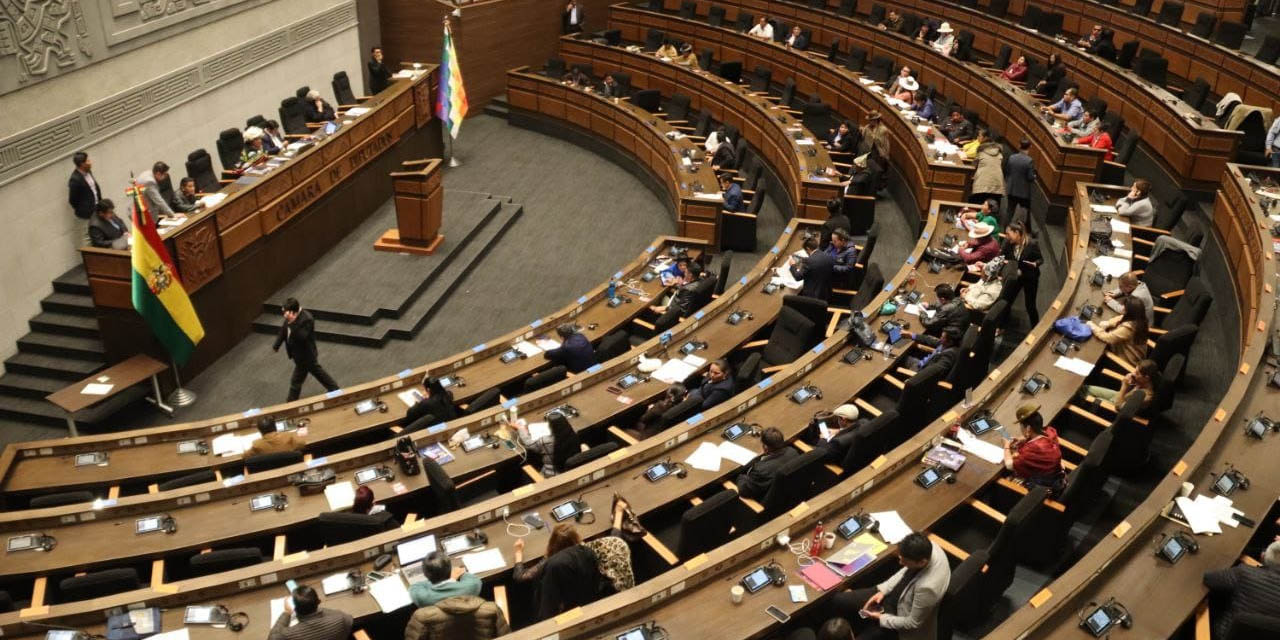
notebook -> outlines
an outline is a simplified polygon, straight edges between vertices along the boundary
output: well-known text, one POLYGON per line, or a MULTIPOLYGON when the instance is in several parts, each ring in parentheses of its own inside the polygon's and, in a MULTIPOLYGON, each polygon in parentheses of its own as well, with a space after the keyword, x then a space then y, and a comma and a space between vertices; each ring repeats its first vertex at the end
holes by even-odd
POLYGON ((841 583, 842 577, 832 569, 824 563, 816 563, 799 570, 798 572, 802 578, 812 586, 823 591, 827 591, 841 583))

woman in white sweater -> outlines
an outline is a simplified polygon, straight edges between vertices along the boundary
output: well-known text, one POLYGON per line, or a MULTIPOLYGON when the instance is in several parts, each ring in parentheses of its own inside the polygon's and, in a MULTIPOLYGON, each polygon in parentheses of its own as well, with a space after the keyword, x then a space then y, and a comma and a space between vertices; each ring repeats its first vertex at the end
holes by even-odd
POLYGON ((1138 179, 1133 184, 1129 193, 1118 200, 1116 204, 1117 214, 1127 218, 1130 224, 1148 227, 1153 225, 1155 212, 1153 204, 1149 195, 1150 183, 1144 179, 1138 179))

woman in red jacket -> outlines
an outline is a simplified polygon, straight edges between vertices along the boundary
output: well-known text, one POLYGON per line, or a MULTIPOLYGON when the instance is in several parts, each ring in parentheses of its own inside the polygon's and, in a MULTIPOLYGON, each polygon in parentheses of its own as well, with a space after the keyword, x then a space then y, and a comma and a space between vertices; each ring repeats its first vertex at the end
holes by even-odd
POLYGON ((1035 484, 1049 487, 1055 495, 1061 488, 1064 481, 1064 474, 1061 462, 1062 457, 1056 430, 1052 427, 1045 427, 1038 404, 1028 403, 1019 407, 1016 412, 1016 417, 1021 429, 1021 438, 1006 441, 1004 447, 1004 465, 1019 478, 1035 484))
POLYGON ((1104 160, 1111 161, 1114 159, 1113 144, 1110 134, 1100 128, 1090 134, 1076 139, 1075 143, 1083 146, 1087 146, 1091 148, 1104 149, 1106 153, 1104 160))
POLYGON ((1001 77, 1012 83, 1021 83, 1025 78, 1028 71, 1028 67, 1025 56, 1019 56, 1016 61, 1011 64, 1002 72, 1001 77))

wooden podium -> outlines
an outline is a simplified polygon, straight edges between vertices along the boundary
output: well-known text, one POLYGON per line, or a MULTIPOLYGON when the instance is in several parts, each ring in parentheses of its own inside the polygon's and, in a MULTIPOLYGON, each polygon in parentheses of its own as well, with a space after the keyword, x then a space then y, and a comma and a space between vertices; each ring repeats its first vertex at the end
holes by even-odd
POLYGON ((392 172, 394 201, 397 219, 397 228, 389 230, 375 242, 374 249, 380 251, 412 253, 422 255, 432 255, 444 239, 439 233, 442 215, 441 159, 423 159, 402 162, 403 171, 392 172))

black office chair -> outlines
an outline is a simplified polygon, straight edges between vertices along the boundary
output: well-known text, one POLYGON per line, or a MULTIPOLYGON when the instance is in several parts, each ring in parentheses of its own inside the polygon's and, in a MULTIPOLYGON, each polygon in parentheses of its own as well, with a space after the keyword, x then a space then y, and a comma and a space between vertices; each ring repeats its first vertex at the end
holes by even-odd
POLYGON ((1186 253, 1175 248, 1171 248, 1162 252, 1149 262, 1141 277, 1142 281, 1146 283, 1154 299, 1158 301, 1167 293, 1184 289, 1187 283, 1196 270, 1196 261, 1186 253))
POLYGON ((1046 516, 1032 527, 1036 530, 1033 534, 1038 543, 1027 550, 1026 558, 1031 564, 1040 565, 1060 559, 1069 529, 1088 510, 1098 505, 1103 486, 1109 477, 1104 464, 1114 437, 1108 428, 1095 437, 1082 461, 1067 477, 1065 488, 1057 499, 1065 507, 1063 512, 1045 511, 1046 516))
POLYGON ((795 97, 795 92, 796 86, 794 78, 788 78, 785 83, 778 100, 779 107, 788 108, 792 108, 795 97))
POLYGON ((47 494, 31 498, 29 505, 30 508, 48 508, 80 503, 92 503, 96 498, 92 491, 85 490, 73 491, 47 494))
POLYGON ((872 7, 868 18, 868 22, 873 25, 878 25, 883 22, 884 22, 886 14, 886 9, 884 5, 880 4, 874 4, 872 7))
POLYGON ((681 7, 679 11, 679 17, 683 19, 690 20, 694 18, 696 13, 696 3, 690 0, 685 0, 681 3, 681 7))
POLYGON ((567 378, 568 368, 562 364, 551 368, 533 375, 526 379, 523 388, 523 392, 527 394, 546 387, 561 381, 567 378))
POLYGON ((470 402, 467 406, 466 413, 470 415, 498 405, 500 400, 501 393, 501 389, 497 388, 492 388, 483 392, 470 402))
POLYGON ((704 48, 699 51, 697 58, 699 68, 705 71, 713 73, 717 71, 717 66, 714 60, 714 51, 709 48, 704 48))
POLYGON ((259 114, 251 117, 246 120, 246 128, 255 127, 263 128, 268 120, 263 115, 259 114))
POLYGON ((458 494, 455 483, 449 473, 443 470, 442 466, 431 458, 423 458, 421 462, 423 472, 428 481, 430 494, 434 504, 434 512, 438 514, 454 511, 461 507, 461 499, 458 494))
POLYGON ((0 613, 8 613, 16 610, 17 608, 12 597, 8 591, 0 591, 0 613))
POLYGON ((662 11, 664 8, 664 0, 648 0, 647 8, 652 11, 662 11))
POLYGON ((248 457, 244 460, 244 465, 247 472, 256 473, 303 462, 304 457, 302 452, 294 451, 285 451, 256 455, 248 457))
POLYGON ((72 602, 92 599, 138 589, 142 587, 137 570, 133 568, 118 568, 93 572, 63 579, 59 584, 59 602, 72 602))
POLYGON ((809 0, 809 8, 819 10, 827 10, 827 5, 826 0, 809 0))
POLYGON ((757 66, 750 78, 750 90, 754 92, 768 92, 771 80, 772 72, 769 68, 762 66, 757 66))
POLYGON ((673 406, 663 413, 662 418, 662 427, 666 428, 682 422, 689 417, 696 414, 701 408, 702 399, 695 397, 686 397, 685 399, 673 406))
POLYGON ((939 363, 930 363, 905 381, 895 408, 900 415, 905 428, 899 430, 904 438, 900 441, 894 442, 892 446, 897 446, 913 435, 933 418, 938 406, 937 383, 947 375, 950 371, 939 363))
POLYGON ((721 236, 720 249, 727 251, 735 251, 754 252, 757 246, 758 212, 765 198, 763 188, 757 188, 756 193, 752 195, 747 212, 734 212, 722 211, 720 215, 721 236))
POLYGON ((986 12, 993 17, 998 19, 1002 19, 1006 17, 1008 13, 1008 8, 1009 0, 991 0, 986 8, 986 12))
POLYGON ((887 56, 877 55, 872 58, 869 70, 866 75, 875 82, 884 83, 888 83, 894 72, 893 70, 894 64, 893 60, 887 56))
POLYGON ((565 469, 568 470, 584 466, 609 454, 619 449, 620 445, 616 442, 608 442, 593 447, 569 457, 565 463, 565 469))
POLYGON ((544 74, 549 77, 557 80, 561 79, 565 75, 567 67, 563 59, 553 57, 548 60, 545 67, 544 74))
POLYGON ((231 171, 236 169, 240 162, 240 157, 245 145, 242 132, 236 128, 231 128, 221 131, 215 145, 224 171, 231 171))
POLYGON ((1124 118, 1117 112, 1107 112, 1101 117, 1100 124, 1101 130, 1109 134, 1113 140, 1118 140, 1125 124, 1124 118))
POLYGON ((307 127, 305 106, 302 101, 295 97, 289 97, 282 100, 279 110, 280 123, 286 134, 303 135, 308 134, 311 130, 307 127))
POLYGON ((856 8, 856 0, 841 0, 836 12, 839 15, 850 17, 854 15, 856 8))
POLYGON ((988 597, 993 601, 998 600, 1011 583, 1018 561, 1035 542, 1034 535, 1036 526, 1044 515, 1046 507, 1045 502, 1049 492, 1048 488, 1043 486, 1033 486, 1008 512, 995 537, 987 549, 990 582, 984 586, 988 597))
POLYGON ((1094 97, 1086 102, 1086 109, 1093 109, 1099 116, 1106 115, 1108 104, 1106 100, 1100 97, 1094 97))
POLYGON ((1000 70, 1006 69, 1010 63, 1012 50, 1011 46, 1006 44, 1001 46, 993 64, 993 68, 1000 70))
POLYGON ((793 361, 814 345, 818 335, 817 324, 796 309, 784 306, 780 311, 766 344, 761 351, 749 354, 743 363, 758 361, 764 373, 769 373, 769 367, 780 367, 793 361))
POLYGON ((1162 5, 1156 17, 1156 21, 1160 24, 1177 28, 1181 27, 1181 21, 1185 6, 1183 2, 1177 2, 1169 0, 1165 0, 1162 5))
POLYGON ((1184 294, 1177 298, 1176 302, 1166 315, 1157 313, 1156 324, 1160 329, 1166 332, 1190 325, 1198 326, 1202 324, 1214 297, 1200 277, 1194 277, 1187 283, 1184 294))
POLYGON ((198 192, 207 193, 217 192, 222 185, 214 171, 211 157, 205 149, 197 149, 189 154, 185 164, 187 176, 194 180, 198 192))
POLYGON ((1043 34, 1050 37, 1056 37, 1061 31, 1063 26, 1064 18, 1063 13, 1053 12, 1044 12, 1041 17, 1039 24, 1038 30, 1043 34))
POLYGON ((307 95, 310 91, 310 86, 302 86, 295 91, 295 96, 301 101, 305 101, 307 95))
POLYGON ((757 516, 760 522, 767 522, 812 496, 813 487, 822 468, 825 452, 819 449, 815 449, 795 457, 783 464, 761 503, 765 510, 757 516))
POLYGON ((1024 8, 1024 12, 1019 21, 1020 26, 1032 29, 1038 29, 1043 16, 1043 11, 1037 6, 1029 4, 1024 8))
POLYGON ((753 14, 740 11, 734 26, 735 29, 742 32, 746 32, 751 29, 755 22, 753 14))
POLYGON ((644 51, 655 51, 660 48, 665 38, 664 33, 658 29, 650 28, 647 32, 646 38, 643 47, 644 51))
POLYGON ((1140 56, 1137 64, 1138 66, 1137 72, 1140 77, 1154 84, 1159 87, 1165 87, 1167 83, 1168 60, 1161 56, 1150 56, 1144 57, 1140 56))
POLYGON ((828 62, 834 63, 838 63, 838 59, 840 55, 840 41, 838 38, 833 40, 830 44, 826 58, 828 62))
POLYGON ((862 281, 851 298, 849 307, 852 312, 867 312, 867 308, 884 286, 884 277, 878 264, 867 264, 862 281))
POLYGON ((661 95, 659 91, 655 89, 644 89, 646 90, 637 91, 632 98, 633 103, 637 106, 651 113, 658 113, 661 109, 661 95))
POLYGON ((614 79, 618 87, 621 92, 622 96, 628 96, 631 94, 632 86, 631 82, 632 82, 631 74, 623 72, 614 72, 610 74, 614 79))
POLYGON ((1113 440, 1103 464, 1108 472, 1115 475, 1128 475, 1141 470, 1146 466, 1150 455, 1150 446, 1155 430, 1149 425, 1142 424, 1133 419, 1139 412, 1146 397, 1146 392, 1139 389, 1127 395, 1122 405, 1117 408, 1117 412, 1107 430, 1112 433, 1113 440))
POLYGON ((619 330, 604 336, 595 350, 598 361, 602 362, 606 362, 623 354, 630 348, 630 344, 626 330, 619 330))
POLYGON ((1280 36, 1272 35, 1266 35, 1261 45, 1255 54, 1256 59, 1266 64, 1270 64, 1274 65, 1280 57, 1280 36))
POLYGON ((685 511, 681 516, 675 553, 682 560, 687 560, 702 553, 708 552, 730 540, 738 494, 736 490, 726 489, 713 495, 697 505, 685 511))
POLYGON ((1130 68, 1134 58, 1138 50, 1139 44, 1138 40, 1130 40, 1121 45, 1117 53, 1116 64, 1122 68, 1130 68))
POLYGON ((158 483, 157 487, 159 491, 166 491, 211 482, 215 482, 217 478, 213 470, 206 469, 187 474, 158 483))
POLYGON ((987 581, 985 566, 989 564, 989 559, 985 551, 977 551, 969 555, 951 570, 947 590, 938 604, 936 629, 938 634, 936 638, 952 638, 957 628, 964 628, 976 623, 980 613, 985 613, 994 603, 982 598, 986 593, 984 586, 987 581))
POLYGON ((1202 77, 1197 77, 1194 82, 1186 87, 1182 93, 1182 100, 1198 112, 1203 108, 1211 90, 1209 83, 1202 77))
POLYGON ((622 34, 620 29, 610 29, 602 32, 602 36, 608 46, 620 46, 622 43, 622 34))
POLYGON ((1216 25, 1217 19, 1213 13, 1207 12, 1201 12, 1198 15, 1191 29, 1191 34, 1201 38, 1209 39, 1216 25))
POLYGON ((1236 151, 1236 162, 1241 164, 1264 165, 1268 162, 1266 155, 1265 143, 1267 131, 1261 110, 1254 110, 1241 121, 1236 130, 1240 131, 1244 134, 1241 139, 1236 151))
POLYGON ((1228 21, 1223 21, 1218 24, 1217 29, 1213 37, 1213 42, 1234 50, 1239 50, 1243 43, 1247 30, 1246 26, 1240 22, 1228 21))
POLYGON ((719 265, 717 282, 713 293, 717 296, 723 294, 728 280, 734 254, 732 250, 726 250, 721 253, 719 265))
POLYGON ((707 22, 709 26, 716 27, 720 27, 724 26, 726 11, 725 7, 717 6, 712 6, 709 10, 707 22))
POLYGON ((331 86, 334 92, 335 100, 338 104, 338 108, 350 108, 358 105, 362 100, 353 93, 348 75, 345 71, 339 71, 334 73, 331 82, 331 86))
POLYGON ((955 59, 966 62, 972 60, 972 47, 974 39, 974 34, 970 31, 966 29, 960 29, 956 35, 956 47, 953 56, 955 59))
POLYGON ((900 26, 898 32, 909 37, 914 38, 921 26, 924 22, 922 18, 916 14, 907 12, 902 15, 902 21, 900 26))
POLYGON ((188 559, 188 568, 193 576, 203 576, 245 567, 260 563, 264 560, 261 550, 256 547, 238 547, 211 551, 197 554, 188 559))
POLYGON ((718 73, 724 79, 734 83, 740 83, 742 75, 742 63, 739 61, 726 61, 720 63, 718 73))
POLYGON ((1149 15, 1153 4, 1153 0, 1138 0, 1130 10, 1135 15, 1145 17, 1149 15))
POLYGON ((304 535, 308 547, 315 548, 325 545, 333 546, 371 536, 396 528, 399 524, 394 516, 388 510, 375 514, 359 514, 345 511, 343 512, 324 512, 317 514, 315 520, 304 535))
POLYGON ((1196 339, 1199 329, 1199 325, 1183 325, 1162 335, 1157 338, 1147 357, 1153 361, 1162 368, 1168 365, 1174 356, 1180 355, 1186 358, 1196 339))
POLYGON ((1280 617, 1270 616, 1254 613, 1240 613, 1232 619, 1231 625, 1225 640, 1258 640, 1264 638, 1273 638, 1280 637, 1280 617))
POLYGON ((861 73, 866 66, 867 58, 867 49, 851 45, 848 59, 845 64, 846 68, 856 73, 861 73))
POLYGON ((1176 396, 1176 388, 1184 373, 1186 362, 1186 357, 1180 354, 1175 354, 1162 369, 1154 385, 1155 396, 1145 413, 1150 416, 1158 416, 1171 407, 1176 396))

